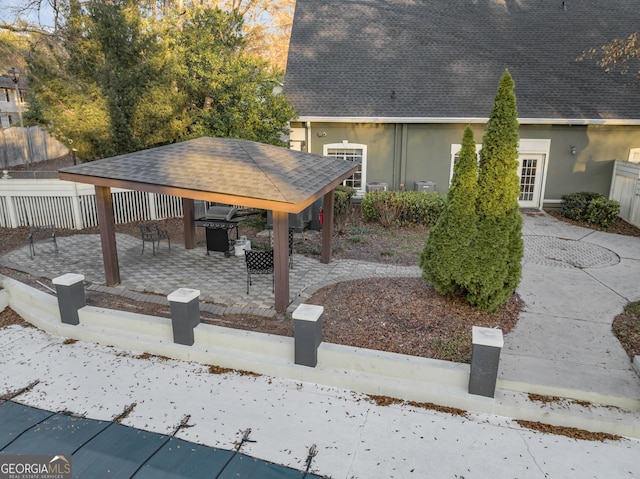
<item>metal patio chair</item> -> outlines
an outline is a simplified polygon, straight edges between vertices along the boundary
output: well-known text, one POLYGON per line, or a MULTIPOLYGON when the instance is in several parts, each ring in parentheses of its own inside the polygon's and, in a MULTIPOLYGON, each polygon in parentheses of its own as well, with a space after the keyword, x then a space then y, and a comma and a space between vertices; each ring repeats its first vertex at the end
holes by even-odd
POLYGON ((30 257, 32 260, 35 255, 35 243, 44 241, 51 240, 53 244, 55 254, 58 254, 58 248, 56 238, 56 229, 55 225, 51 224, 50 225, 32 226, 30 228, 29 240, 30 252, 30 257))
POLYGON ((167 240, 169 251, 170 249, 170 239, 168 231, 160 228, 158 224, 154 222, 144 222, 139 225, 142 241, 142 250, 141 254, 144 254, 144 247, 146 242, 151 242, 154 257, 156 253, 156 242, 159 250, 160 240, 167 240))
POLYGON ((249 294, 249 288, 252 283, 251 276, 253 274, 271 274, 272 278, 272 293, 274 290, 274 255, 273 250, 262 251, 260 250, 245 250, 245 258, 247 270, 247 294, 249 294))

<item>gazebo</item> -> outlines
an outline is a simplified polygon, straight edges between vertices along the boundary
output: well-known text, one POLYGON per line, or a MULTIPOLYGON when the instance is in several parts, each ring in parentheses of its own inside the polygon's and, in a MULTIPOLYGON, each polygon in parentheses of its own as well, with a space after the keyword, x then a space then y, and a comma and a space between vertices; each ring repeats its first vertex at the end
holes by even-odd
POLYGON ((288 229, 289 213, 299 213, 318 199, 324 198, 324 214, 321 262, 330 263, 333 220, 334 188, 357 171, 358 163, 335 158, 321 156, 241 139, 202 137, 195 139, 59 169, 59 179, 95 185, 95 189, 106 284, 115 285, 120 283, 111 188, 116 187, 181 197, 183 206, 185 249, 195 248, 195 235, 194 200, 199 200, 271 210, 273 221, 274 255, 275 309, 279 312, 285 311, 289 303, 288 229))

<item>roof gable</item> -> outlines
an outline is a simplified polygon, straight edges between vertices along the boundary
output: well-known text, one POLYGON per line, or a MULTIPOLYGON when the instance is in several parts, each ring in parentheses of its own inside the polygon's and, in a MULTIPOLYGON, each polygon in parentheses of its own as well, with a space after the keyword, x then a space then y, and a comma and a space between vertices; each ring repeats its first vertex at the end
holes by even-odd
POLYGON ((299 116, 360 117, 487 118, 500 77, 507 67, 515 80, 520 118, 569 119, 640 119, 640 87, 631 75, 607 74, 592 61, 575 61, 583 52, 628 35, 640 27, 640 9, 636 0, 473 0, 297 0, 285 82, 285 92, 297 109, 299 116))

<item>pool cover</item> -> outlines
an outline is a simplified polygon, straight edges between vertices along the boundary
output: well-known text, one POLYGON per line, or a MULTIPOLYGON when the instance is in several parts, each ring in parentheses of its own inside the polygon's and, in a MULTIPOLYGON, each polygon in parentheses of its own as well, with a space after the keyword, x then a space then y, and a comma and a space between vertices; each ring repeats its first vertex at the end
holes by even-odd
POLYGON ((54 413, 8 401, 0 401, 0 464, 4 455, 72 455, 72 478, 102 477, 146 479, 210 478, 223 479, 237 478, 284 479, 322 479, 319 476, 251 457, 238 451, 231 451, 200 445, 165 435, 140 430, 109 421, 92 420, 63 413, 54 413))

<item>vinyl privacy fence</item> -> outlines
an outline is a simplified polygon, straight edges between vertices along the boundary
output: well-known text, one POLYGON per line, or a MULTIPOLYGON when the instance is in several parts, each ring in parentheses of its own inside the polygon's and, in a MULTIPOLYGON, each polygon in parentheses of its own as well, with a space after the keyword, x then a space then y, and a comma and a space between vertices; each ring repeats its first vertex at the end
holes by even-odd
POLYGON ((626 221, 640 228, 640 164, 626 161, 615 161, 609 198, 620 202, 620 211, 619 216, 626 221))
MULTIPOLYGON (((94 186, 54 179, 6 179, 0 179, 0 227, 14 228, 22 226, 54 224, 57 228, 72 229, 81 229, 98 225, 94 186)), ((139 221, 162 219, 183 216, 182 201, 179 197, 115 188, 111 188, 115 220, 117 224, 139 221)))
POLYGON ((4 168, 10 168, 11 166, 27 164, 29 162, 38 162, 67 155, 69 151, 67 147, 52 136, 45 130, 36 126, 23 128, 13 127, 4 129, 0 129, 0 165, 4 168))

